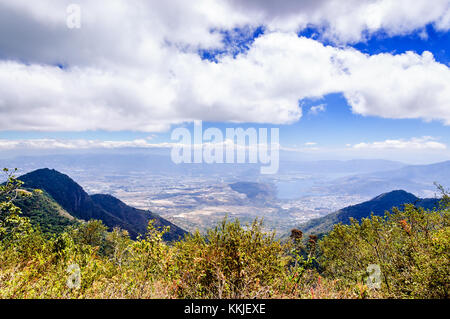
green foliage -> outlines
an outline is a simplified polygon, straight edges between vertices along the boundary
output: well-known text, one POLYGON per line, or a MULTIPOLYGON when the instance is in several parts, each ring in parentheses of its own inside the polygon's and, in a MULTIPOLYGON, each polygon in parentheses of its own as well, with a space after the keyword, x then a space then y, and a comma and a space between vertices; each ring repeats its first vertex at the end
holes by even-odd
POLYGON ((136 241, 131 244, 130 249, 131 253, 130 260, 135 266, 138 273, 141 274, 144 279, 148 280, 153 275, 157 276, 163 273, 164 265, 164 259, 168 252, 168 246, 164 243, 163 236, 170 229, 166 228, 161 231, 157 230, 154 225, 154 221, 149 221, 147 229, 147 233, 145 237, 139 237, 136 241))
MULTIPOLYGON (((33 229, 31 227, 29 219, 20 216, 20 210, 13 202, 21 193, 20 187, 23 183, 17 180, 14 174, 17 170, 9 171, 6 167, 3 171, 7 176, 7 182, 0 186, 0 240, 2 244, 12 244, 19 241, 24 237, 33 233, 33 229)), ((25 193, 24 196, 28 196, 25 193)))
POLYGON ((374 216, 364 219, 359 223, 352 221, 351 225, 337 225, 330 234, 320 242, 321 260, 328 276, 341 279, 346 285, 353 285, 364 282, 368 275, 366 269, 368 264, 379 264, 382 273, 381 291, 384 296, 399 298, 449 298, 449 259, 450 255, 449 234, 449 205, 444 202, 440 210, 426 211, 422 208, 409 204, 402 210, 394 209, 393 213, 386 213, 385 217, 374 216))
POLYGON ((26 196, 20 195, 15 199, 15 205, 20 208, 23 216, 29 218, 32 225, 41 229, 45 233, 50 234, 61 233, 69 226, 78 224, 78 221, 76 220, 65 211, 46 193, 40 190, 24 190, 26 196))
POLYGON ((292 242, 290 248, 292 258, 291 262, 291 266, 289 270, 288 280, 292 285, 292 293, 294 293, 301 288, 302 281, 306 271, 314 269, 317 265, 316 260, 316 256, 317 236, 313 235, 309 236, 306 247, 303 242, 303 232, 297 229, 292 229, 291 236, 292 242))
POLYGON ((89 220, 89 221, 82 223, 78 226, 71 229, 70 232, 71 236, 77 244, 88 245, 95 247, 99 247, 103 245, 105 238, 107 234, 107 228, 101 221, 97 220, 89 220))
POLYGON ((231 222, 224 220, 218 227, 209 231, 204 237, 197 233, 175 244, 176 296, 184 298, 246 298, 269 297, 274 294, 274 288, 281 283, 285 275, 284 271, 289 259, 284 253, 286 248, 274 238, 274 234, 266 235, 261 230, 261 221, 256 221, 247 227, 242 227, 238 220, 231 222))

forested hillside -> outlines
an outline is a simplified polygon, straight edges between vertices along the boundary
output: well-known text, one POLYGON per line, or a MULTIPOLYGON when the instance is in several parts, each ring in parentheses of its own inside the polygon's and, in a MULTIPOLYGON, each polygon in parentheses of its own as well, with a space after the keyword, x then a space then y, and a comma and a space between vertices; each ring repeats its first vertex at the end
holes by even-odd
POLYGON ((45 233, 59 233, 64 231, 67 226, 76 225, 79 221, 62 208, 53 198, 44 191, 32 189, 22 189, 22 195, 27 194, 30 196, 20 196, 16 199, 15 203, 21 210, 23 216, 30 218, 32 225, 40 228, 45 233))

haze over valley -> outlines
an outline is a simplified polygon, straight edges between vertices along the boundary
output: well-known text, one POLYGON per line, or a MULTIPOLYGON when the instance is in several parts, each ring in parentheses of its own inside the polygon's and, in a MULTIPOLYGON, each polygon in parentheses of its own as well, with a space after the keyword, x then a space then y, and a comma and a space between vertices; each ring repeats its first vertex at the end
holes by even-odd
POLYGON ((329 214, 345 207, 361 203, 383 193, 398 189, 402 189, 412 193, 418 197, 434 197, 436 192, 435 181, 444 185, 450 178, 450 161, 431 165, 408 165, 398 162, 383 160, 319 161, 280 161, 280 171, 275 175, 260 175, 258 166, 250 164, 173 164, 167 154, 136 153, 130 154, 92 154, 85 154, 19 157, 0 161, 2 167, 18 167, 20 174, 44 167, 53 168, 70 176, 90 194, 110 194, 132 207, 153 212, 188 231, 198 230, 203 231, 214 226, 226 216, 230 219, 237 218, 246 224, 257 218, 263 218, 266 230, 275 231, 280 235, 286 234, 292 227, 329 214))

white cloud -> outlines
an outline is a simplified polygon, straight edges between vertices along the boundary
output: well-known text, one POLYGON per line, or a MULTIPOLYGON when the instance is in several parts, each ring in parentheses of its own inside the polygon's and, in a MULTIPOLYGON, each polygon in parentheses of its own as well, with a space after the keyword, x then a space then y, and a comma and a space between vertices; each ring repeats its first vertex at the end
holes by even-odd
MULTIPOLYGON (((186 145, 178 142, 172 142, 150 143, 148 139, 122 140, 115 141, 101 140, 75 139, 59 139, 45 138, 43 139, 0 139, 0 150, 4 151, 9 150, 28 150, 32 149, 41 150, 56 150, 60 149, 69 150, 107 149, 138 148, 142 149, 182 147, 186 145)), ((191 144, 192 149, 221 147, 223 148, 233 146, 238 150, 245 150, 258 151, 258 149, 269 149, 275 146, 279 148, 281 147, 278 143, 268 144, 246 144, 242 145, 237 143, 230 139, 224 139, 223 141, 217 142, 203 142, 200 144, 191 144)))
POLYGON ((435 0, 431 3, 427 0, 415 0, 413 3, 409 0, 286 0, 282 1, 272 0, 229 0, 242 12, 246 12, 263 21, 272 29, 285 31, 300 30, 309 25, 315 26, 322 30, 323 37, 341 43, 355 42, 364 40, 367 36, 381 31, 391 36, 406 34, 424 27, 429 24, 434 24, 437 29, 446 31, 450 28, 450 2, 446 0, 435 0))
POLYGON ((63 139, 42 139, 12 140, 0 139, 0 150, 29 149, 48 149, 52 150, 57 149, 65 149, 67 150, 72 149, 76 150, 89 149, 105 149, 128 148, 168 148, 177 144, 171 143, 150 143, 144 139, 139 139, 127 141, 107 141, 97 140, 75 139, 71 140, 63 139))
POLYGON ((419 138, 412 138, 408 140, 402 139, 390 139, 388 140, 369 143, 360 143, 352 146, 356 149, 378 149, 382 150, 389 149, 408 150, 406 151, 415 150, 444 150, 448 147, 444 144, 436 141, 436 139, 432 137, 423 137, 419 138))
POLYGON ((309 142, 307 142, 300 146, 295 145, 291 146, 281 146, 280 144, 280 150, 282 151, 298 153, 306 153, 304 154, 311 153, 315 153, 319 151, 324 151, 325 153, 328 149, 324 148, 317 147, 317 143, 309 142))
POLYGON ((368 57, 360 54, 350 54, 344 63, 351 73, 347 86, 343 91, 354 112, 363 115, 373 115, 388 118, 400 119, 405 118, 421 118, 427 120, 442 120, 445 124, 450 125, 450 69, 446 66, 436 62, 430 52, 425 51, 421 56, 411 52, 399 55, 381 54, 368 57))
POLYGON ((65 24, 65 8, 71 1, 0 1, 0 130, 82 131, 87 130, 133 130, 153 132, 166 130, 173 124, 195 120, 286 124, 295 122, 303 115, 297 101, 307 98, 319 98, 330 93, 342 92, 355 113, 392 118, 418 118, 441 121, 450 125, 450 71, 448 67, 435 61, 429 52, 419 55, 411 52, 400 55, 384 54, 369 56, 349 48, 328 47, 315 40, 298 37, 295 31, 311 23, 325 28, 324 35, 340 42, 360 40, 364 33, 383 30, 389 34, 403 34, 432 23, 444 30, 449 29, 449 1, 437 0, 431 6, 429 1, 418 0, 413 7, 408 1, 329 1, 244 1, 198 1, 195 5, 182 0, 128 2, 116 0, 106 2, 78 1, 82 9, 82 29, 68 30, 65 24), (262 24, 269 30, 254 41, 247 52, 236 57, 221 56, 217 63, 202 60, 197 53, 197 48, 221 48, 221 34, 210 30, 246 26, 255 27, 262 24), (56 67, 57 62, 68 66, 63 69, 56 67))
POLYGON ((316 115, 320 112, 324 112, 326 109, 326 105, 324 104, 319 104, 321 105, 313 106, 311 107, 309 111, 309 114, 316 115))

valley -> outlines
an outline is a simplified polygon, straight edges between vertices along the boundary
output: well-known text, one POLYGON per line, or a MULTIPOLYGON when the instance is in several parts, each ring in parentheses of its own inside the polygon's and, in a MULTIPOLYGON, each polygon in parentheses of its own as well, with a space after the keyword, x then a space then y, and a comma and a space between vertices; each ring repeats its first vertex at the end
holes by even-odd
POLYGON ((82 173, 76 176, 77 181, 91 194, 100 193, 108 193, 120 199, 129 205, 141 209, 148 209, 189 231, 198 229, 202 232, 209 228, 213 227, 226 216, 231 219, 237 218, 244 223, 250 222, 257 218, 263 218, 265 230, 274 231, 278 234, 289 232, 293 225, 305 222, 311 219, 326 215, 341 208, 368 200, 369 196, 332 194, 328 195, 303 195, 300 191, 295 199, 281 199, 277 197, 276 179, 264 180, 256 184, 266 186, 268 192, 262 196, 255 198, 249 198, 246 194, 235 191, 229 185, 236 181, 232 177, 228 181, 218 178, 208 177, 185 176, 181 178, 175 178, 169 175, 154 175, 140 172, 126 176, 116 175, 98 176, 94 182, 82 173))
POLYGON ((256 218, 263 219, 265 231, 275 231, 280 237, 289 232, 293 226, 305 223, 312 219, 319 218, 349 206, 364 202, 380 194, 397 189, 403 189, 419 197, 434 197, 436 189, 432 182, 447 181, 449 176, 449 162, 427 165, 408 166, 402 163, 379 160, 326 161, 307 162, 295 161, 281 161, 279 174, 267 176, 259 175, 259 169, 253 165, 205 165, 189 164, 175 165, 163 154, 86 154, 84 155, 70 155, 27 157, 3 160, 1 164, 5 167, 19 167, 21 174, 44 167, 50 167, 69 175, 89 194, 110 194, 132 207, 144 210, 149 210, 190 232, 197 230, 202 232, 214 226, 226 216, 230 219, 238 218, 244 224, 252 221, 256 218))

